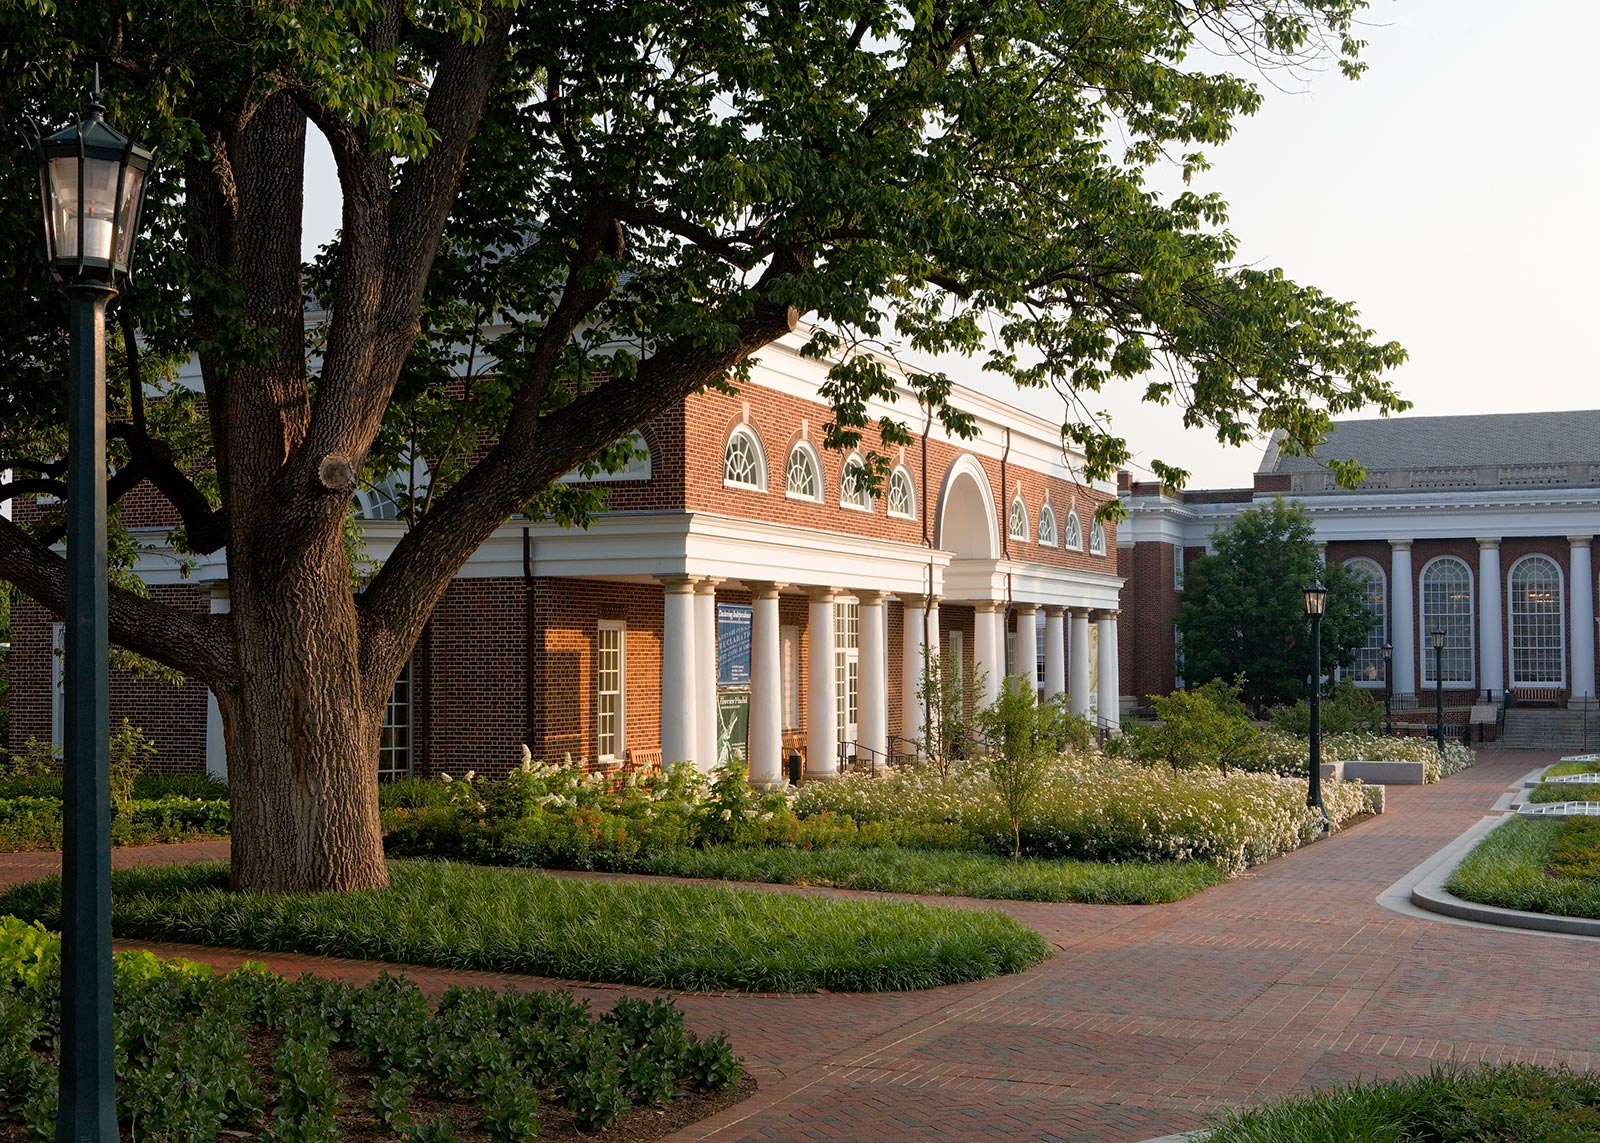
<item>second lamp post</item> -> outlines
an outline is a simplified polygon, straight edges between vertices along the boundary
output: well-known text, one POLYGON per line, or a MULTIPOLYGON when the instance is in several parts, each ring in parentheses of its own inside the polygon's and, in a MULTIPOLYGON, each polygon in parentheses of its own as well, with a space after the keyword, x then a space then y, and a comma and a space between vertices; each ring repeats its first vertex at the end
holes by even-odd
POLYGON ((1430 632, 1435 661, 1434 670, 1436 686, 1436 748, 1441 756, 1444 752, 1444 709, 1442 663, 1442 654, 1446 639, 1446 632, 1442 629, 1435 629, 1430 632))
POLYGON ((1320 686, 1321 674, 1320 629, 1326 606, 1327 591, 1318 579, 1303 589, 1306 613, 1310 621, 1311 631, 1310 724, 1308 806, 1317 810, 1325 823, 1327 816, 1322 797, 1320 749, 1320 686))

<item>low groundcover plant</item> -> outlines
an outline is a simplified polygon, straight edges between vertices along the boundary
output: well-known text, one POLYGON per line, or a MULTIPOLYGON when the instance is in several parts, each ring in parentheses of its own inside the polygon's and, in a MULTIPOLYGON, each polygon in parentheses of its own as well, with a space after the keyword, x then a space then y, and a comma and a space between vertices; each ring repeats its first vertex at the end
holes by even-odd
MULTIPOLYGON (((118 1114, 125 1139, 207 1143, 220 1137, 309 1142, 359 1133, 361 1138, 417 1140, 471 1139, 523 1143, 555 1120, 585 1132, 608 1127, 634 1105, 663 1105, 692 1093, 725 1092, 739 1084, 743 1069, 725 1037, 701 1037, 685 1027, 682 1013, 668 1000, 623 997, 604 1015, 566 993, 447 988, 435 1008, 410 981, 385 975, 359 987, 306 975, 291 982, 255 966, 220 975, 204 966, 136 952, 116 955, 115 1001, 118 1114)), ((32 1137, 50 1138, 56 1106, 56 1040, 59 1022, 59 941, 42 927, 0 916, 0 1123, 20 1126, 32 1137)))

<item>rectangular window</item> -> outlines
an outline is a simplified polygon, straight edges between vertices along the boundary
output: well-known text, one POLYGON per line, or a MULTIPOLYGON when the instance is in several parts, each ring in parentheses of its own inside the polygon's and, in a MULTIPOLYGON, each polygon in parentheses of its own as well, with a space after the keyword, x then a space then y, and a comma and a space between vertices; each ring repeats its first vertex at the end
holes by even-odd
POLYGON ((1183 638, 1182 631, 1174 621, 1173 635, 1174 661, 1175 678, 1174 683, 1175 690, 1185 690, 1183 650, 1183 638))
POLYGON ((948 640, 946 654, 954 672, 954 678, 958 691, 964 686, 964 631, 959 629, 948 631, 948 640))
POLYGON ((381 783, 411 776, 413 767, 412 752, 412 714, 413 710, 412 663, 408 660, 395 683, 387 704, 381 731, 378 776, 381 783))
POLYGON ((1046 615, 1040 610, 1035 617, 1036 644, 1035 649, 1035 674, 1036 688, 1042 691, 1045 684, 1045 662, 1046 644, 1045 629, 1046 615))
POLYGON ((1185 552, 1183 546, 1179 545, 1174 547, 1174 589, 1180 592, 1184 590, 1185 560, 1185 552))
POLYGON ((596 754, 599 761, 613 761, 621 757, 625 741, 625 693, 625 622, 616 620, 600 620, 598 627, 596 647, 597 689, 596 704, 597 722, 596 754))
POLYGON ((798 626, 780 626, 780 664, 783 701, 783 725, 785 729, 799 728, 800 722, 800 639, 798 626))
POLYGON ((836 712, 836 737, 839 742, 854 741, 857 735, 859 682, 859 603, 851 601, 835 602, 834 612, 836 712))

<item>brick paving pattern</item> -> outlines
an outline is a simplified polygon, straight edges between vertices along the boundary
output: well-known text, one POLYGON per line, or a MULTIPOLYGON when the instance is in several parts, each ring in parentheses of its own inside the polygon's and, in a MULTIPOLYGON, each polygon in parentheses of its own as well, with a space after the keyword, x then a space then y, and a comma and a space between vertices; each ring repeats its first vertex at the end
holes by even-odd
MULTIPOLYGON (((1038 1140, 1053 1143, 1120 1143, 1198 1127, 1208 1111, 1322 1085, 1422 1071, 1441 1061, 1526 1061, 1600 1069, 1600 1024, 1574 1001, 1600 987, 1600 944, 1400 916, 1377 905, 1375 897, 1482 817, 1500 793, 1549 754, 1483 751, 1478 766, 1432 787, 1389 787, 1390 812, 1174 906, 1128 908, 1001 903, 1001 909, 1046 933, 1059 955, 1022 975, 915 994, 776 996, 677 993, 695 1028, 729 1033, 761 1083, 755 1097, 673 1135, 675 1143, 800 1140, 1038 1140), (1555 973, 1562 988, 1538 987, 1555 973)), ((255 958, 291 974, 306 970, 359 981, 384 967, 366 962, 143 945, 228 966, 255 958)), ((551 988, 561 981, 417 968, 407 974, 433 992, 452 982, 551 988)), ((117 864, 223 856, 225 843, 117 851, 117 864)), ((49 870, 54 856, 0 855, 0 885, 49 870)), ((576 984, 573 990, 602 1004, 634 989, 576 984)))

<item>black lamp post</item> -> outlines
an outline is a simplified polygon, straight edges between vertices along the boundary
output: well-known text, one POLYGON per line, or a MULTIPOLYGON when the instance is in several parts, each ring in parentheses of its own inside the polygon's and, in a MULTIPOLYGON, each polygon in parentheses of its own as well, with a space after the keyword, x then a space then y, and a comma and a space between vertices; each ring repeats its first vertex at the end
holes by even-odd
POLYGON ((1320 749, 1320 627, 1325 612, 1327 592, 1319 579, 1303 589, 1306 613, 1310 621, 1312 658, 1310 694, 1310 725, 1308 806, 1316 809, 1326 824, 1327 817, 1322 796, 1320 749))
POLYGON ((65 677, 60 1080, 56 1143, 104 1143, 118 1139, 113 1071, 109 749, 104 335, 106 306, 125 282, 142 209, 146 178, 156 156, 105 124, 96 81, 87 113, 78 123, 41 139, 35 128, 28 139, 38 163, 48 266, 69 297, 69 371, 65 631, 65 677))
POLYGON ((1381 658, 1383 665, 1385 689, 1385 735, 1392 735, 1392 670, 1393 648, 1391 643, 1385 642, 1381 649, 1381 658))
POLYGON ((1442 629, 1435 629, 1430 632, 1435 658, 1436 703, 1436 747, 1441 757, 1444 751, 1444 709, 1442 667, 1442 652, 1445 646, 1446 632, 1442 629))

